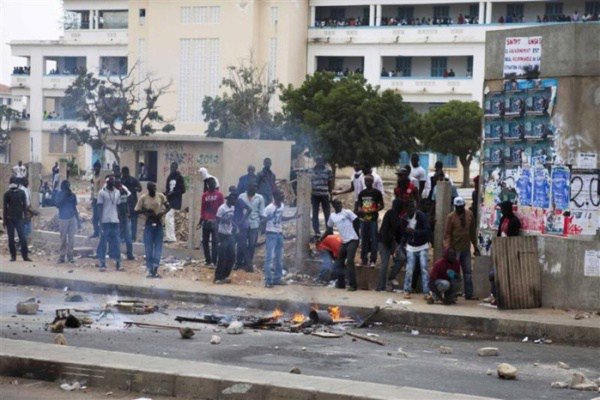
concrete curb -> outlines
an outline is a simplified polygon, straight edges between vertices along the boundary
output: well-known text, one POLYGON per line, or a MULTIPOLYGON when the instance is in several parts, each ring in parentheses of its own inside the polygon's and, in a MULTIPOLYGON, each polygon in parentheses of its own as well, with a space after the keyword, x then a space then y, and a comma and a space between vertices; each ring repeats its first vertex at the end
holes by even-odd
MULTIPOLYGON (((441 330, 451 334, 476 333, 478 337, 493 338, 497 336, 519 339, 527 336, 531 338, 551 338, 554 342, 575 345, 600 346, 600 326, 579 326, 562 323, 542 322, 522 318, 517 319, 486 317, 474 315, 464 315, 403 309, 383 309, 374 320, 385 323, 388 329, 402 330, 410 328, 441 330)), ((4 270, 0 272, 0 281, 11 284, 39 286, 60 289, 66 287, 75 288, 79 291, 107 295, 115 295, 165 300, 182 301, 193 303, 210 304, 271 310, 278 306, 284 309, 307 309, 314 305, 324 308, 332 304, 304 300, 251 297, 242 293, 235 295, 227 295, 203 292, 100 282, 94 280, 72 279, 8 272, 4 270)), ((372 311, 372 307, 347 305, 343 304, 344 313, 356 316, 364 316, 372 311)))
POLYGON ((148 356, 84 348, 79 348, 0 338, 0 375, 55 381, 59 379, 86 380, 89 386, 145 393, 150 395, 185 396, 208 400, 393 400, 411 400, 419 398, 433 400, 451 399, 460 400, 494 400, 490 398, 426 390, 415 388, 345 380, 261 370, 191 361, 148 356))

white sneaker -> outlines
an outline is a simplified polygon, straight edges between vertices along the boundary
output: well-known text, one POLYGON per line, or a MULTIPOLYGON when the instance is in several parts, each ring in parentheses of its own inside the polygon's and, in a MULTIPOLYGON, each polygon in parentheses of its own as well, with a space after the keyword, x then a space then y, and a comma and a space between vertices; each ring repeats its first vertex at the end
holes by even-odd
POLYGON ((392 279, 394 280, 390 280, 392 281, 390 282, 392 286, 400 286, 399 282, 395 279, 392 279))
POLYGON ((495 297, 492 295, 489 296, 483 299, 483 302, 486 303, 490 303, 495 300, 495 297))

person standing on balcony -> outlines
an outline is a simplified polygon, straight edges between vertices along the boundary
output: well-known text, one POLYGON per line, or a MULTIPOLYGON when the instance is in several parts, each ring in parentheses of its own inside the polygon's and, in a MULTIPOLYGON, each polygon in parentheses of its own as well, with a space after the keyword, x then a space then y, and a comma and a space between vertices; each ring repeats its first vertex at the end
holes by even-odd
POLYGON ((170 168, 170 173, 167 178, 166 183, 166 189, 165 194, 170 207, 169 211, 166 215, 165 238, 165 242, 170 243, 177 242, 176 233, 175 212, 182 209, 182 198, 186 190, 184 178, 178 170, 178 162, 172 162, 170 168))

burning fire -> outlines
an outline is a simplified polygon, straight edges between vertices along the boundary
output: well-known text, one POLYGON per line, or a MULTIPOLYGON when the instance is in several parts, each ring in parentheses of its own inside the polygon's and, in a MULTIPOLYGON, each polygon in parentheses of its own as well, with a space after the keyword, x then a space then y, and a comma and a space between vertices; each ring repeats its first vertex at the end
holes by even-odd
POLYGON ((307 319, 305 315, 301 313, 298 312, 294 314, 291 320, 291 322, 295 323, 296 324, 305 322, 306 318, 307 319))
POLYGON ((276 308, 273 312, 271 316, 271 317, 273 320, 277 320, 283 316, 284 315, 283 311, 278 308, 276 308))
POLYGON ((336 321, 340 320, 342 316, 341 313, 341 308, 338 306, 332 306, 328 307, 328 312, 334 321, 336 321))

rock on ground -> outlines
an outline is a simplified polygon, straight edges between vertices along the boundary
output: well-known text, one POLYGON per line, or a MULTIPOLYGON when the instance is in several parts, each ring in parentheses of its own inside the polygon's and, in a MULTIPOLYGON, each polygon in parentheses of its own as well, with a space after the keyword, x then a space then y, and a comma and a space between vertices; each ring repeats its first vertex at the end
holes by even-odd
POLYGON ((54 344, 61 345, 67 345, 67 343, 66 339, 63 334, 59 333, 54 338, 54 344))
POLYGON ((561 361, 560 360, 557 364, 557 368, 558 367, 562 369, 570 369, 570 366, 567 364, 561 361))
POLYGON ((292 368, 289 372, 292 374, 301 374, 301 372, 300 368, 296 367, 292 368))
POLYGON ((482 357, 494 356, 498 356, 499 354, 499 349, 494 347, 482 347, 477 350, 477 354, 482 357))
POLYGON ((497 373, 500 379, 516 379, 518 370, 517 369, 517 368, 507 363, 502 363, 498 365, 497 369, 497 373))
POLYGON ((443 354, 451 354, 453 353, 453 349, 451 347, 445 346, 440 346, 439 349, 440 353, 443 354))
POLYGON ((29 315, 36 315, 38 311, 39 307, 38 303, 33 299, 28 299, 28 300, 20 302, 17 303, 16 308, 18 314, 29 315))
POLYGON ((577 390, 586 391, 598 391, 598 384, 593 381, 588 379, 584 374, 579 372, 575 372, 572 376, 571 381, 569 385, 569 388, 577 390))
POLYGON ((551 388, 558 389, 563 389, 568 388, 569 384, 568 382, 556 381, 551 383, 551 388))
POLYGON ((220 344, 221 342, 221 337, 217 335, 213 335, 211 338, 210 343, 213 344, 220 344))
POLYGON ((180 327, 179 330, 179 332, 182 338, 185 339, 191 339, 195 334, 195 333, 191 328, 187 327, 180 327))
POLYGON ((244 330, 244 326, 242 322, 238 321, 234 321, 229 324, 229 325, 225 331, 229 334, 242 334, 244 330))

